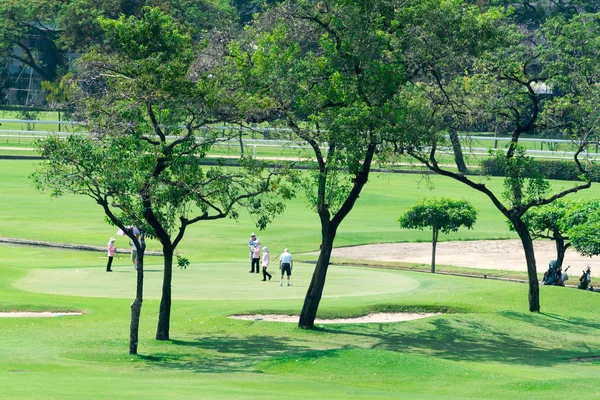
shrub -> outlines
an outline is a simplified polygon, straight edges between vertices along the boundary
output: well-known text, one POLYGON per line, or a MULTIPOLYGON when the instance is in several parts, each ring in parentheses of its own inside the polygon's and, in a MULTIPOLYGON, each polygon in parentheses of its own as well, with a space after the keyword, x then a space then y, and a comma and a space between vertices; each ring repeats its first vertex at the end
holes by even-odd
MULTIPOLYGON (((527 178, 534 177, 537 173, 547 179, 556 180, 581 180, 580 173, 576 166, 572 161, 556 160, 532 160, 532 169, 528 174, 527 178)), ((505 160, 494 157, 483 160, 481 164, 482 168, 482 174, 494 176, 505 176, 505 160)), ((590 176, 593 182, 600 182, 600 170, 597 165, 593 164, 591 166, 590 176)))

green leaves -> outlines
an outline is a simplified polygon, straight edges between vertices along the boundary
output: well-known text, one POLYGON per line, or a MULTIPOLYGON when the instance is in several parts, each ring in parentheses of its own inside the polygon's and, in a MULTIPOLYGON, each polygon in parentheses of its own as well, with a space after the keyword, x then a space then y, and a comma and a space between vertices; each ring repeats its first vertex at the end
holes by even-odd
POLYGON ((190 262, 188 258, 179 254, 176 255, 176 260, 177 266, 181 269, 187 269, 187 268, 190 264, 190 262))
MULTIPOLYGON (((554 237, 566 236, 566 232, 569 227, 566 223, 567 216, 574 210, 575 203, 571 201, 561 200, 556 200, 553 203, 539 207, 531 208, 523 215, 522 220, 527 226, 533 237, 556 238, 554 237)), ((508 226, 512 228, 512 224, 508 226)))
POLYGON ((106 44, 110 46, 116 51, 133 60, 141 60, 151 58, 156 58, 164 62, 182 57, 188 51, 191 41, 190 36, 180 33, 174 20, 157 8, 146 7, 143 11, 143 18, 121 16, 118 20, 100 18, 99 22, 106 35, 106 44))
POLYGON ((598 234, 598 230, 600 227, 600 199, 594 199, 583 202, 573 202, 563 217, 559 219, 560 227, 569 239, 572 247, 576 249, 581 255, 590 256, 600 255, 600 240, 598 234))
MULTIPOLYGON (((163 245, 175 249, 188 226, 199 221, 238 216, 237 208, 247 208, 261 228, 283 211, 283 202, 277 190, 286 186, 283 182, 285 168, 267 172, 261 164, 252 160, 244 160, 240 168, 205 167, 203 160, 206 152, 222 135, 210 127, 209 121, 218 121, 220 104, 212 92, 216 85, 199 85, 190 78, 190 67, 193 55, 190 36, 182 34, 176 21, 157 8, 143 8, 141 17, 122 17, 117 20, 101 19, 101 25, 106 33, 106 46, 88 52, 79 61, 72 98, 75 114, 91 132, 91 137, 73 135, 64 141, 56 139, 40 142, 39 146, 47 161, 37 175, 40 188, 51 188, 55 194, 72 193, 88 195, 101 204, 114 208, 112 212, 142 228, 148 237, 158 238, 163 245)), ((294 192, 283 188, 281 193, 289 198, 294 192)), ((210 79, 203 74, 196 74, 195 79, 210 79)))
POLYGON ((547 205, 530 209, 523 215, 523 220, 534 237, 556 240, 568 241, 568 245, 584 256, 590 256, 600 255, 600 240, 597 233, 600 228, 600 199, 595 199, 587 201, 571 201, 559 200, 547 205))
POLYGON ((519 145, 514 147, 514 152, 511 157, 507 157, 504 151, 500 150, 496 152, 497 164, 503 166, 505 176, 503 198, 511 203, 511 207, 520 207, 524 204, 538 200, 548 193, 550 186, 549 182, 542 176, 537 171, 534 167, 532 158, 527 156, 523 147, 519 145))
POLYGON ((448 198, 428 198, 420 201, 407 209, 398 219, 401 227, 411 229, 423 229, 429 227, 436 231, 439 230, 443 233, 455 232, 462 226, 471 229, 475 223, 477 218, 477 211, 468 201, 462 200, 455 200, 448 198))
POLYGON ((0 62, 4 63, 11 58, 17 62, 13 68, 22 63, 25 68, 29 67, 45 80, 51 81, 55 80, 66 66, 65 50, 59 40, 60 30, 56 25, 56 18, 62 2, 55 0, 3 0, 0 4, 0 62))

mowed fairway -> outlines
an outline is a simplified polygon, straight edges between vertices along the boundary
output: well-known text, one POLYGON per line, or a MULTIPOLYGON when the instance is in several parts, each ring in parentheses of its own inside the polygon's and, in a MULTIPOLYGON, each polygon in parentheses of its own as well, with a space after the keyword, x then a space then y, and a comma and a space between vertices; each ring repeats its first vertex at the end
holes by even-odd
MULTIPOLYGON (((526 284, 424 273, 332 266, 319 312, 319 318, 348 317, 383 311, 441 311, 445 314, 408 322, 323 325, 312 331, 299 330, 293 323, 233 320, 228 315, 272 313, 298 315, 313 267, 299 262, 295 267, 291 287, 279 287, 276 264, 271 266, 272 282, 261 282, 259 274, 248 274, 247 234, 255 228, 245 215, 239 221, 225 220, 191 228, 180 250, 193 262, 186 270, 174 270, 171 341, 154 341, 162 271, 160 257, 146 257, 145 289, 138 356, 128 356, 129 306, 133 298, 135 274, 126 254, 115 260, 113 274, 104 273, 105 257, 103 253, 0 245, 0 311, 82 311, 83 316, 48 318, 0 318, 0 399, 145 399, 480 399, 567 399, 583 395, 594 399, 600 391, 600 294, 572 289, 541 286, 542 314, 528 313, 526 284)), ((0 161, 0 199, 2 203, 0 235, 60 242, 104 245, 115 229, 105 224, 99 208, 85 198, 50 199, 33 191, 27 178, 33 163, 0 161)), ((476 203, 482 218, 474 231, 454 233, 453 239, 512 237, 503 221, 485 200, 461 186, 435 177, 436 192, 430 192, 418 176, 382 175, 375 177, 348 220, 341 227, 338 245, 407 240, 427 240, 429 232, 401 231, 394 222, 403 207, 424 196, 459 194, 476 203)), ((295 254, 318 248, 318 222, 299 198, 290 204, 285 214, 264 232, 258 232, 262 242, 270 247, 274 258, 286 246, 295 254)), ((599 196, 596 187, 580 196, 599 196)), ((126 240, 118 236, 117 247, 127 247, 126 240)), ((500 180, 491 183, 501 189, 500 180)))

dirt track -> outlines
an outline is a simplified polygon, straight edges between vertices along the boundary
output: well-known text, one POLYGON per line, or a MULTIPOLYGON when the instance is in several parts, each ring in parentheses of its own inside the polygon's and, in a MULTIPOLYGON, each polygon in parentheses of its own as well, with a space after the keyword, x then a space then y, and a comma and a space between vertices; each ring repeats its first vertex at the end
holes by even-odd
MULTIPOLYGON (((483 240, 479 241, 467 241, 445 242, 438 243, 436 253, 436 264, 486 269, 526 271, 525 258, 520 240, 483 240)), ((332 255, 336 257, 383 261, 395 261, 428 264, 431 262, 431 243, 396 243, 394 244, 379 244, 348 247, 334 249, 332 255)), ((572 278, 579 277, 583 269, 589 264, 592 268, 592 276, 600 277, 600 257, 583 257, 570 248, 565 255, 564 265, 571 265, 569 272, 572 278)), ((538 272, 544 272, 550 260, 556 259, 556 252, 554 242, 548 241, 534 241, 534 247, 536 256, 538 272)))

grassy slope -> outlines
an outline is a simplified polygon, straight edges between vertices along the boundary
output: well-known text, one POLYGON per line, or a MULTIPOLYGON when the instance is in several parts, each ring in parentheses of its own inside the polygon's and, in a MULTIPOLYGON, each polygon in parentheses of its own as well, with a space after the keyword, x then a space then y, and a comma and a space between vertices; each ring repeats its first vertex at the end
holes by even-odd
MULTIPOLYGON (((371 310, 433 309, 448 308, 456 313, 396 324, 327 325, 314 331, 300 331, 292 324, 230 320, 225 315, 266 311, 298 313, 310 272, 309 266, 298 265, 293 287, 286 293, 273 282, 264 284, 246 272, 246 238, 252 222, 244 218, 238 223, 228 220, 191 229, 182 246, 194 264, 186 271, 175 271, 172 342, 153 341, 158 300, 146 299, 142 313, 140 357, 126 356, 130 298, 133 294, 133 274, 126 257, 116 260, 117 273, 102 275, 104 259, 99 253, 0 246, 0 309, 59 310, 85 310, 86 316, 45 319, 0 319, 0 378, 2 399, 77 399, 298 398, 462 398, 564 399, 576 393, 598 393, 598 361, 572 362, 574 358, 600 356, 600 324, 596 315, 600 299, 595 293, 552 287, 541 287, 542 314, 527 313, 525 285, 513 283, 397 271, 378 271, 333 267, 320 311, 321 316, 352 316, 371 310), (66 277, 77 271, 90 277, 75 283, 66 277), (382 281, 396 289, 382 288, 382 281), (348 296, 351 292, 371 295, 348 296)), ((81 197, 51 200, 34 192, 26 178, 31 171, 31 162, 0 162, 1 235, 102 245, 115 231, 105 224, 97 207, 81 197)), ((428 240, 429 232, 400 231, 394 220, 405 206, 422 197, 432 195, 418 176, 375 176, 348 220, 342 226, 336 245, 419 239, 428 240)), ((286 245, 297 251, 316 249, 318 241, 316 219, 298 199, 260 238, 274 250, 286 245)), ((435 191, 459 193, 477 204, 482 217, 475 230, 447 237, 459 239, 511 236, 500 217, 487 200, 453 183, 437 178, 435 191)), ((152 287, 159 280, 157 272, 148 272, 148 298, 155 298, 152 287)), ((157 258, 148 258, 148 269, 158 269, 157 258)), ((595 189, 584 195, 598 195, 595 189)))

